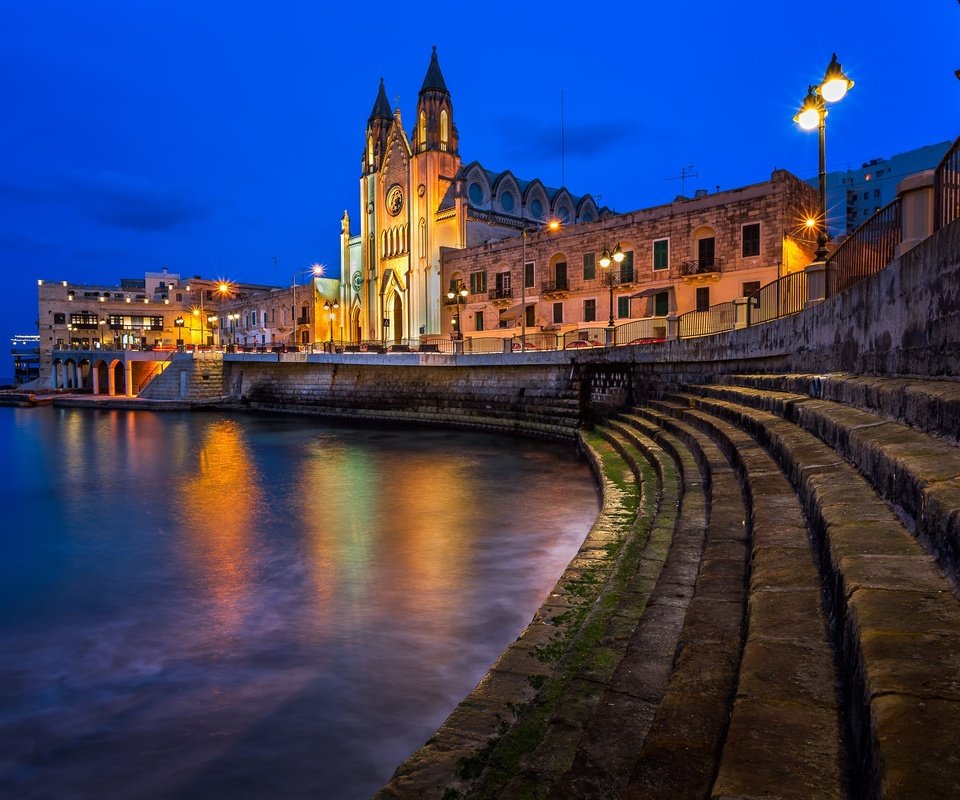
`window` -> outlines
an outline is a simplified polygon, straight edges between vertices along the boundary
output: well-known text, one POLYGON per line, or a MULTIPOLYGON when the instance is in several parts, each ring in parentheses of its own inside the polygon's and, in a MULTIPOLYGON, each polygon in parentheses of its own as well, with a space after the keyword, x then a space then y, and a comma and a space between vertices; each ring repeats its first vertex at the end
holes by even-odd
POLYGON ((531 214, 534 219, 538 220, 542 219, 543 211, 543 207, 541 201, 538 199, 534 199, 531 204, 531 214))
POLYGON ((874 192, 874 198, 879 198, 880 196, 880 189, 875 189, 874 192))
POLYGON ((484 316, 482 310, 475 313, 474 327, 476 331, 484 331, 484 316))
POLYGON ((534 327, 536 324, 536 305, 527 305, 525 308, 525 323, 526 327, 534 327))
POLYGON ((472 272, 470 275, 470 294, 480 294, 486 292, 486 272, 472 272))
POLYGON ((162 331, 164 326, 163 323, 163 316, 155 316, 147 318, 149 325, 149 330, 158 330, 162 331))
POLYGON ((869 198, 869 191, 864 191, 863 195, 863 199, 866 200, 869 198))
POLYGON ((567 266, 566 262, 558 262, 555 266, 555 270, 556 290, 564 290, 568 289, 567 274, 567 266))
POLYGON ((760 223, 752 223, 742 226, 742 257, 760 256, 760 223))
POLYGON ((583 313, 583 318, 585 322, 591 322, 596 321, 596 299, 588 299, 584 300, 583 313))
POLYGON ((446 109, 442 109, 440 115, 440 141, 442 145, 447 144, 449 135, 448 115, 446 109))
POLYGON ((478 205, 482 204, 484 195, 483 189, 479 183, 475 182, 471 182, 468 188, 468 194, 471 201, 474 205, 478 205))
POLYGON ((508 271, 496 273, 495 278, 496 283, 495 290, 494 299, 501 298, 512 297, 510 289, 511 285, 511 273, 508 271))
POLYGON ((563 323, 563 302, 558 302, 553 304, 553 323, 559 324, 563 323))
POLYGON ((258 312, 256 311, 252 311, 251 314, 251 322, 254 326, 258 324, 258 312))
POLYGON ((62 325, 66 324, 66 318, 65 313, 55 313, 54 316, 53 321, 55 325, 62 325))
POLYGON ((585 281, 590 280, 594 280, 596 276, 596 268, 595 253, 583 253, 583 278, 585 281))
POLYGON ((715 237, 708 237, 697 240, 697 245, 698 261, 701 268, 714 266, 715 262, 715 237))
POLYGON ((500 202, 503 209, 508 212, 512 211, 515 205, 514 195, 508 191, 506 191, 501 194, 500 202))
POLYGON ((123 327, 124 323, 124 319, 122 315, 116 314, 110 314, 109 317, 109 326, 113 329, 119 329, 123 327))
POLYGON ((659 270, 668 269, 669 265, 669 239, 661 239, 653 241, 653 270, 659 270))
POLYGON ((701 287, 696 289, 696 311, 704 311, 708 309, 710 305, 710 291, 709 287, 701 287))
POLYGON ((634 254, 632 250, 624 252, 624 258, 620 265, 620 283, 629 283, 634 281, 634 254))
POLYGON ((666 316, 668 313, 668 291, 658 292, 654 297, 654 316, 666 316))
POLYGON ((535 284, 535 262, 526 262, 524 265, 524 288, 532 288, 535 284))
POLYGON ((617 318, 630 318, 630 296, 621 296, 617 298, 617 318))
POLYGON ((760 281, 742 282, 742 297, 747 297, 759 291, 760 287, 760 281))

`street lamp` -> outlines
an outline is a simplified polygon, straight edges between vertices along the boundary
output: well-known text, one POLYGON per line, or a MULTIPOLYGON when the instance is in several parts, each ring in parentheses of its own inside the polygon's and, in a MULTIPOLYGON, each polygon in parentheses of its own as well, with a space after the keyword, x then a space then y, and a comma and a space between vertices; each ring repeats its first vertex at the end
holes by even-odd
POLYGON ((184 323, 184 319, 181 315, 174 319, 174 324, 177 331, 177 336, 176 343, 178 351, 183 351, 184 343, 182 336, 184 323))
POLYGON ((448 299, 456 301, 456 315, 454 323, 456 329, 452 337, 457 340, 462 340, 463 338, 460 310, 461 297, 464 301, 469 293, 462 281, 458 280, 455 287, 448 291, 447 295, 448 299))
POLYGON ((297 278, 301 275, 310 274, 315 278, 323 276, 325 267, 319 263, 315 263, 308 269, 299 271, 294 273, 292 286, 294 317, 294 327, 293 342, 298 348, 300 343, 299 330, 299 310, 297 304, 297 278))
POLYGON ((825 104, 839 102, 855 83, 845 75, 835 53, 819 85, 810 85, 800 111, 792 118, 804 130, 818 129, 819 137, 819 201, 820 224, 818 228, 816 261, 824 261, 827 255, 827 238, 826 180, 825 157, 825 119, 828 112, 825 104))
POLYGON ((232 345, 235 349, 236 346, 236 330, 241 314, 238 312, 232 312, 227 315, 229 322, 231 334, 232 345))
POLYGON ((620 243, 617 243, 611 256, 608 248, 604 247, 599 260, 601 267, 605 270, 609 270, 606 274, 609 287, 609 299, 608 344, 613 344, 613 332, 615 327, 614 312, 614 285, 619 276, 610 269, 612 261, 619 265, 624 260, 625 256, 621 248, 620 243))
POLYGON ((335 352, 334 347, 333 331, 335 315, 334 311, 339 308, 339 304, 337 300, 330 301, 326 300, 323 307, 328 318, 329 328, 330 350, 331 354, 335 352))
POLYGON ((214 345, 214 331, 217 330, 216 324, 218 320, 217 314, 207 314, 207 321, 210 332, 207 343, 210 347, 214 345))

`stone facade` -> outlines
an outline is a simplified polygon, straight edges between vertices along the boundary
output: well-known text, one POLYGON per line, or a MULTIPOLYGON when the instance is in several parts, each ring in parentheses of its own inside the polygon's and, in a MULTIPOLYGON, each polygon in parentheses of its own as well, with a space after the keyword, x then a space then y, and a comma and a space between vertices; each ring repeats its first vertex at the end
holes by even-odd
MULTIPOLYGON (((519 333, 521 300, 527 309, 526 332, 604 328, 611 317, 610 272, 614 277, 612 318, 616 324, 653 317, 648 338, 662 338, 655 330, 667 331, 666 317, 739 298, 785 274, 802 269, 811 260, 814 243, 806 234, 802 223, 816 203, 816 195, 809 186, 785 171, 778 170, 765 182, 569 227, 529 235, 525 242, 515 239, 481 245, 464 250, 443 249, 441 270, 445 287, 465 286, 469 293, 461 308, 463 334, 504 336, 503 328, 519 333), (625 255, 625 261, 606 270, 600 265, 603 250, 613 251, 618 244, 625 255), (521 298, 521 262, 526 263, 526 287, 521 298)), ((444 330, 453 331, 457 305, 445 305, 444 330)))

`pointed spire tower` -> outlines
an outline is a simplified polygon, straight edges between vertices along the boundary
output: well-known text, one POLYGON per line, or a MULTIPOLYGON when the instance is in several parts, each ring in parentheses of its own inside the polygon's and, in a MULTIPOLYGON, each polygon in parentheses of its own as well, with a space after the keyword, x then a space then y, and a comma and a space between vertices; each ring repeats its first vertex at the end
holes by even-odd
POLYGON ((431 58, 419 95, 416 126, 413 137, 413 148, 415 153, 436 150, 458 154, 459 137, 453 118, 452 102, 439 65, 436 49, 434 45, 431 58))
POLYGON ((387 97, 383 78, 381 78, 378 93, 369 118, 366 133, 366 142, 362 164, 362 174, 366 175, 379 170, 385 151, 388 132, 393 121, 393 117, 387 97))

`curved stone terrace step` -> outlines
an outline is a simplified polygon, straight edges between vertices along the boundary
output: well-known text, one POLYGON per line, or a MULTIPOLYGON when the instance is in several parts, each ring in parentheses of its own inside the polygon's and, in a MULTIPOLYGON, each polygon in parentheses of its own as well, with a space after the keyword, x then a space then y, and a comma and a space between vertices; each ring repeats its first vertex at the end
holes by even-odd
POLYGON ((725 375, 720 382, 724 384, 807 395, 818 399, 830 400, 872 412, 955 442, 960 441, 960 380, 933 379, 925 378, 864 376, 846 373, 823 374, 725 375))
POLYGON ((650 426, 650 432, 658 436, 659 444, 632 424, 610 419, 607 424, 643 451, 651 462, 660 464, 664 475, 660 509, 652 538, 661 542, 652 559, 645 553, 630 590, 649 594, 649 599, 629 641, 626 652, 608 681, 601 688, 602 695, 578 742, 574 758, 548 795, 553 797, 604 798, 617 796, 628 782, 637 757, 669 681, 686 611, 693 593, 706 527, 707 501, 699 466, 693 454, 681 441, 650 426), (661 570, 656 570, 659 559, 665 556, 661 570))
POLYGON ((960 447, 898 422, 891 421, 877 414, 832 401, 813 399, 806 395, 734 386, 701 386, 695 388, 696 393, 771 411, 813 433, 855 465, 887 502, 906 514, 915 533, 934 555, 951 577, 955 585, 960 585, 960 447))
POLYGON ((459 704, 433 737, 398 768, 390 781, 376 796, 383 798, 444 798, 469 796, 498 797, 504 784, 516 774, 518 763, 540 740, 553 704, 565 691, 571 679, 592 658, 598 657, 602 669, 603 653, 597 646, 624 581, 632 573, 631 564, 638 549, 638 530, 647 526, 658 489, 655 472, 649 466, 641 480, 616 449, 597 433, 583 432, 582 443, 600 485, 603 499, 601 511, 578 552, 521 636, 509 646, 473 692, 459 704), (645 517, 638 521, 638 509, 643 509, 645 517))
POLYGON ((737 685, 737 695, 717 777, 712 790, 712 797, 843 798, 843 751, 835 654, 822 606, 821 584, 805 518, 796 491, 770 455, 749 435, 732 424, 679 404, 659 400, 650 404, 693 425, 716 440, 735 467, 750 504, 752 539, 747 634, 737 685))
POLYGON ((641 417, 682 439, 698 456, 702 470, 710 478, 708 523, 693 596, 686 613, 669 683, 637 758, 622 798, 707 798, 716 775, 732 709, 744 640, 747 586, 749 530, 746 502, 733 468, 713 440, 686 424, 648 407, 636 409, 632 418, 641 417))
POLYGON ((690 394, 686 399, 692 406, 722 418, 751 433, 780 463, 801 497, 819 549, 820 567, 840 641, 838 650, 848 691, 844 711, 852 730, 851 743, 855 756, 854 781, 861 796, 899 798, 954 798, 960 795, 960 763, 955 746, 960 737, 960 605, 951 585, 930 556, 861 475, 828 445, 788 420, 745 405, 690 394))
POLYGON ((484 788, 488 796, 493 790, 498 798, 526 798, 533 793, 544 795, 571 762, 586 725, 602 702, 604 691, 624 658, 639 620, 647 615, 650 597, 661 573, 674 533, 680 487, 677 473, 668 455, 651 442, 649 448, 637 443, 610 427, 598 425, 593 431, 604 438, 632 468, 641 485, 641 505, 633 525, 635 533, 623 553, 618 575, 601 598, 602 603, 591 611, 584 625, 593 631, 590 655, 579 663, 569 665, 571 677, 554 703, 543 707, 545 721, 538 745, 517 761, 516 773, 501 790, 492 779, 484 788))

